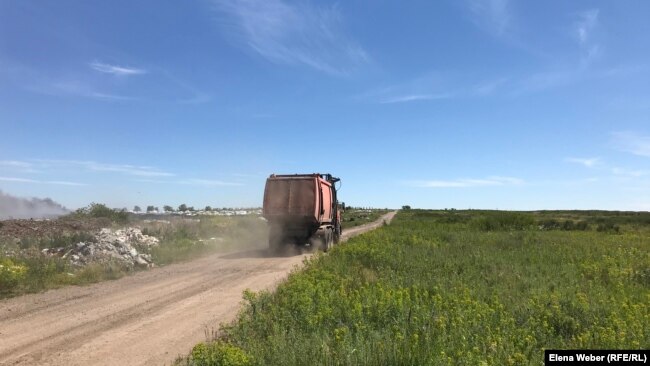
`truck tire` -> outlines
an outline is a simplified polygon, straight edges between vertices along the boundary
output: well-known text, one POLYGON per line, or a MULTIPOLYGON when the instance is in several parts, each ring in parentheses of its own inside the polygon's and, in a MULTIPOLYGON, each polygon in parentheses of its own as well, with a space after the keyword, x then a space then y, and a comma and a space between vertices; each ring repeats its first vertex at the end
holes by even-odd
POLYGON ((314 234, 313 236, 309 238, 309 245, 311 249, 311 250, 315 250, 319 249, 323 250, 324 241, 322 236, 320 235, 314 234))
POLYGON ((272 226, 269 232, 268 247, 270 254, 278 254, 281 252, 284 245, 285 239, 282 233, 282 228, 278 227, 272 226))
POLYGON ((334 237, 334 244, 338 244, 340 243, 340 239, 342 231, 342 230, 339 224, 335 230, 334 237))
POLYGON ((327 231, 323 238, 322 239, 322 243, 321 248, 324 252, 328 252, 332 247, 334 243, 334 240, 332 231, 327 231))
POLYGON ((270 237, 269 240, 268 247, 270 254, 274 255, 279 254, 280 254, 283 244, 282 239, 280 238, 274 237, 270 237))

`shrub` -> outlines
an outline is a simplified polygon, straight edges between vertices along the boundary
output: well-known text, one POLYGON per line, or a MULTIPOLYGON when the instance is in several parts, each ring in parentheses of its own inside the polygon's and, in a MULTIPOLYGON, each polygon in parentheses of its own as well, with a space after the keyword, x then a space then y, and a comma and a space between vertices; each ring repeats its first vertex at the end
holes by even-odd
POLYGON ((27 292, 33 292, 48 288, 52 285, 57 282, 57 275, 68 272, 70 269, 68 264, 64 260, 57 258, 42 257, 27 258, 23 259, 24 263, 28 269, 26 273, 25 284, 27 292))
POLYGON ((253 364, 251 359, 241 348, 221 341, 209 343, 200 343, 192 349, 190 359, 190 365, 203 366, 244 366, 253 364))
POLYGON ((548 219, 546 220, 540 221, 539 224, 540 229, 545 230, 558 230, 561 226, 560 222, 554 219, 548 219))
POLYGON ((473 220, 471 225, 482 231, 496 231, 519 230, 523 230, 529 228, 534 224, 534 220, 531 215, 522 213, 508 212, 496 212, 492 213, 488 213, 473 220))
POLYGON ((8 258, 0 258, 0 297, 1 297, 10 293, 14 290, 25 277, 27 271, 26 267, 15 262, 8 258))
POLYGON ((605 222, 607 223, 602 223, 598 225, 596 230, 599 232, 620 233, 620 229, 619 225, 614 224, 611 222, 605 222))
POLYGON ((169 264, 180 260, 184 260, 197 257, 207 252, 212 249, 204 242, 194 240, 186 238, 175 238, 171 239, 166 239, 161 242, 159 246, 153 248, 151 254, 155 264, 169 264))
POLYGON ((76 210, 73 216, 82 217, 107 218, 114 222, 119 223, 126 223, 128 220, 128 213, 124 210, 117 210, 109 208, 106 205, 97 203, 93 203, 83 208, 76 210))
POLYGON ((562 230, 569 231, 574 230, 574 225, 573 221, 569 220, 566 220, 562 225, 562 230))
POLYGON ((62 247, 67 248, 77 243, 82 242, 95 242, 96 240, 95 236, 91 233, 87 232, 78 232, 70 235, 64 235, 56 236, 51 238, 47 238, 41 239, 38 243, 39 249, 48 248, 55 248, 62 247))
POLYGON ((585 221, 577 221, 579 222, 575 223, 574 228, 576 230, 584 231, 589 230, 589 224, 585 221))
POLYGON ((585 221, 579 221, 575 222, 572 220, 565 220, 563 223, 555 219, 548 219, 539 222, 539 228, 542 230, 551 230, 580 231, 584 231, 589 229, 589 224, 585 221))
POLYGON ((99 282, 105 280, 111 280, 120 278, 131 271, 127 265, 116 262, 109 263, 96 263, 87 265, 75 273, 75 284, 87 284, 99 282))

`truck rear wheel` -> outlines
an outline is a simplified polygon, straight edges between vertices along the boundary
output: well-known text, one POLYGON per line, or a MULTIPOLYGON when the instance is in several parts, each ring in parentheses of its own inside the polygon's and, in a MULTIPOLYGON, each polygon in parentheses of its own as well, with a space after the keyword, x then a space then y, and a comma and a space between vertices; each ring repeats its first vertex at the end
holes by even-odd
POLYGON ((311 249, 311 250, 315 250, 319 249, 323 250, 324 241, 322 236, 316 234, 309 238, 309 245, 311 249))
POLYGON ((322 237, 322 243, 321 248, 323 252, 327 252, 333 247, 334 243, 334 237, 332 231, 330 230, 325 233, 324 237, 322 237))
POLYGON ((282 228, 274 226, 271 226, 269 233, 268 246, 270 254, 276 254, 280 253, 285 243, 285 239, 282 233, 282 228))

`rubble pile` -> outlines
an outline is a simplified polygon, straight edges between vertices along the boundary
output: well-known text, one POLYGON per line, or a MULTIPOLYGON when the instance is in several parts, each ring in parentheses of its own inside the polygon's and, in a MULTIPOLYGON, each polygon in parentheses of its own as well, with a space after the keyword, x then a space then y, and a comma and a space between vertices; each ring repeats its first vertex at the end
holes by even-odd
POLYGON ((96 233, 93 241, 81 242, 74 245, 71 249, 57 248, 49 248, 42 250, 45 255, 60 256, 63 258, 68 258, 73 265, 82 266, 91 263, 114 261, 120 262, 129 266, 141 266, 150 267, 154 265, 151 256, 145 253, 139 253, 137 248, 148 248, 159 245, 159 240, 152 236, 144 235, 139 228, 130 227, 124 229, 114 230, 107 228, 102 229, 96 233))

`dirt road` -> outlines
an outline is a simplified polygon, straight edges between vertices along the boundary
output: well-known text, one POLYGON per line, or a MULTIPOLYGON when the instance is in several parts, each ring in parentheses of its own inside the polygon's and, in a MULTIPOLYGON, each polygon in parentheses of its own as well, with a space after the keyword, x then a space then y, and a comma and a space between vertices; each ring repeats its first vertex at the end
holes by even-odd
MULTIPOLYGON (((255 291, 274 287, 309 255, 297 255, 282 257, 268 257, 265 250, 213 255, 190 262, 158 268, 116 280, 83 287, 71 287, 0 301, 0 365, 158 365, 169 364, 179 355, 186 355, 193 345, 206 339, 206 335, 217 329, 219 324, 233 320, 241 304, 242 292, 247 288, 255 291)), ((345 238, 370 230, 393 218, 395 212, 390 212, 374 223, 351 229, 344 233, 345 238)))

